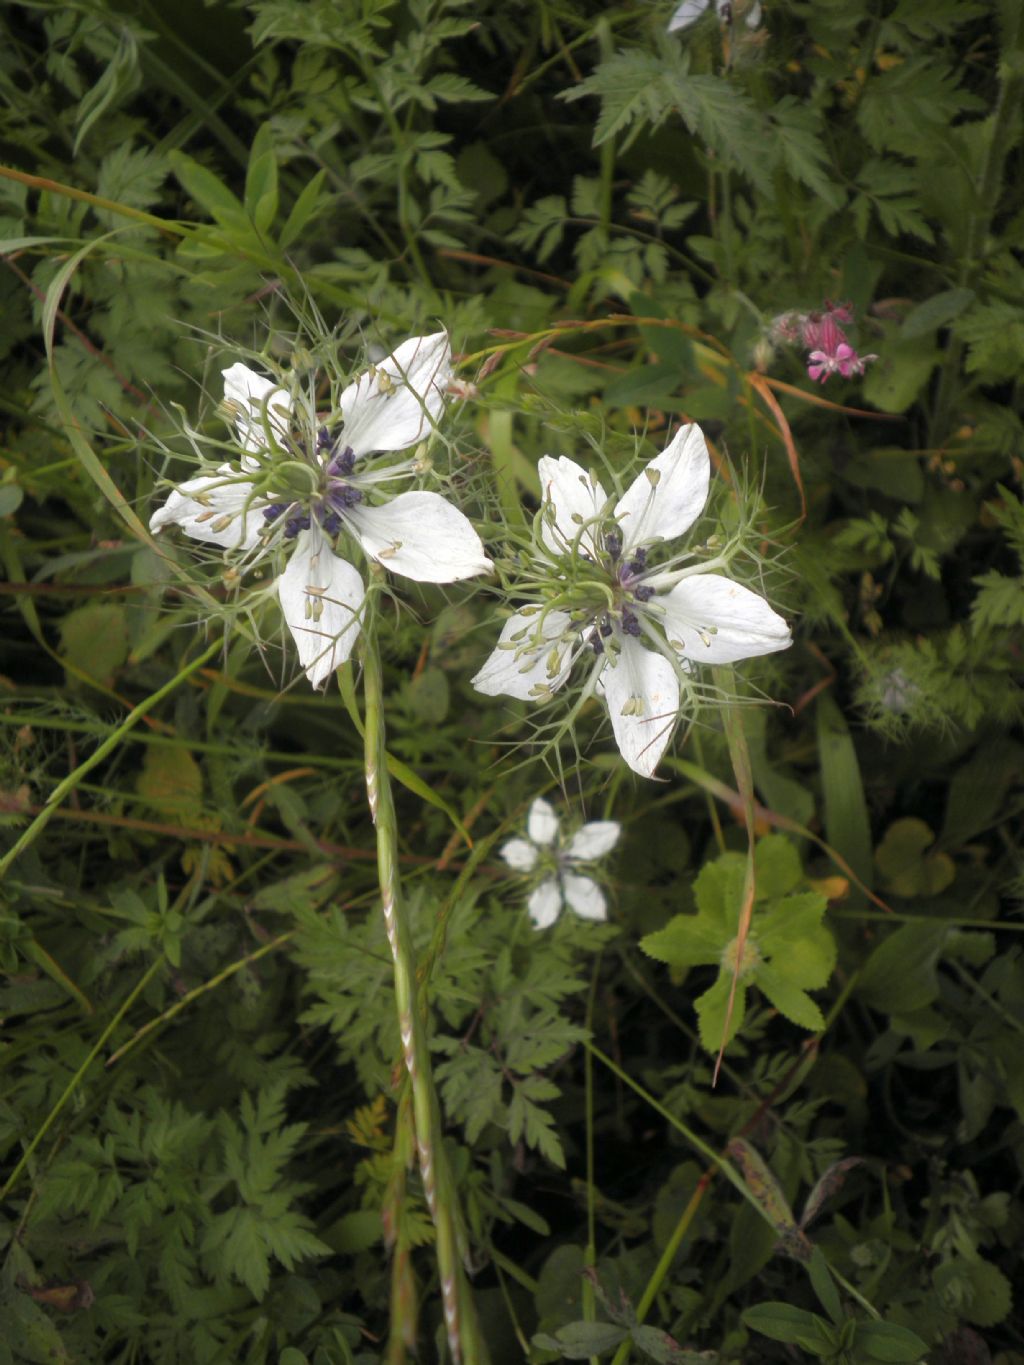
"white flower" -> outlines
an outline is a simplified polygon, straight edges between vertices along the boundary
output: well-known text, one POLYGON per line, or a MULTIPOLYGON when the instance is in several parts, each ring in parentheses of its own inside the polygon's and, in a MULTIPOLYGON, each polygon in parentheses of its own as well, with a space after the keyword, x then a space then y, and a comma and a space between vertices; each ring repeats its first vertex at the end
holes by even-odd
POLYGON ((734 9, 744 14, 747 26, 752 29, 757 27, 761 20, 761 6, 757 0, 748 0, 745 5, 742 0, 681 0, 669 22, 667 31, 671 33, 683 30, 692 26, 710 9, 714 9, 721 22, 728 23, 732 21, 734 9))
POLYGON ((579 829, 564 846, 559 838, 559 820, 549 802, 539 797, 532 802, 528 818, 528 839, 516 838, 504 843, 499 854, 513 870, 526 874, 534 871, 542 863, 551 871, 531 892, 528 903, 529 916, 537 929, 551 927, 566 903, 581 917, 592 920, 606 920, 607 906, 603 891, 592 878, 573 870, 578 864, 590 862, 609 853, 619 839, 620 825, 612 821, 590 822, 579 829))
POLYGON ((725 566, 728 555, 695 565, 692 553, 681 551, 648 565, 649 550, 683 535, 697 519, 707 500, 711 464, 704 439, 697 426, 687 426, 649 463, 617 502, 609 498, 599 480, 567 457, 540 459, 538 469, 541 481, 540 543, 534 557, 542 601, 519 609, 503 626, 497 646, 472 682, 483 693, 544 702, 563 685, 584 648, 596 655, 587 686, 605 697, 619 752, 636 773, 651 777, 668 743, 680 708, 680 684, 694 664, 723 664, 784 649, 792 642, 787 624, 758 594, 709 569, 725 566))
POLYGON ((310 683, 317 687, 348 659, 359 633, 365 589, 360 572, 334 549, 344 535, 358 541, 366 555, 396 573, 421 582, 450 583, 488 571, 492 566, 470 521, 438 493, 410 491, 381 502, 373 501, 380 484, 418 473, 416 460, 373 466, 366 458, 374 453, 403 451, 427 437, 441 412, 451 371, 451 350, 446 332, 408 339, 391 355, 346 386, 325 423, 319 421, 313 400, 293 399, 279 384, 238 362, 224 371, 225 400, 241 449, 238 467, 226 464, 180 485, 150 520, 151 531, 176 524, 189 536, 242 554, 245 568, 269 554, 290 548, 290 556, 276 583, 281 609, 310 683))

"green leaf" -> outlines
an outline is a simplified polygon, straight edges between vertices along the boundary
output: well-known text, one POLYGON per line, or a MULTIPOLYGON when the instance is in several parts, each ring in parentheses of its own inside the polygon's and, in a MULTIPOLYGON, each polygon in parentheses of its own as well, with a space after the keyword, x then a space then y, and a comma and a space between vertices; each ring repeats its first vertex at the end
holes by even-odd
POLYGON ((146 749, 143 762, 143 768, 136 782, 136 788, 142 800, 165 818, 190 823, 201 814, 203 782, 201 770, 188 750, 180 746, 153 746, 146 749))
POLYGON ((911 310, 903 322, 900 333, 903 339, 909 340, 924 336, 947 324, 962 313, 974 301, 975 291, 965 288, 957 288, 941 292, 924 301, 911 310))
POLYGON ((799 854, 793 844, 786 836, 779 834, 770 834, 758 840, 754 853, 756 881, 756 897, 758 901, 780 897, 793 890, 802 880, 803 872, 799 854))
POLYGON ((359 1209, 345 1214, 324 1233, 324 1240, 331 1250, 340 1254, 354 1255, 367 1250, 383 1238, 383 1226, 380 1214, 377 1210, 367 1209, 359 1209))
POLYGON ((0 486, 0 517, 5 517, 13 515, 21 504, 24 497, 24 490, 15 482, 5 481, 0 486))
POLYGON ((822 1320, 810 1312, 782 1302, 771 1301, 753 1306, 743 1311, 742 1320, 747 1327, 774 1340, 800 1346, 821 1355, 832 1346, 833 1339, 822 1320))
POLYGON ((778 1238, 788 1245, 806 1241, 797 1226, 796 1221, 780 1184, 774 1173, 754 1147, 743 1138, 734 1138, 727 1144, 726 1155, 740 1167, 748 1190, 771 1224, 778 1238))
POLYGON ((855 487, 873 489, 904 504, 918 504, 924 493, 925 483, 919 454, 897 448, 882 447, 855 455, 844 467, 844 478, 855 487))
POLYGON ((868 367, 863 385, 864 398, 883 412, 902 413, 918 398, 941 355, 934 347, 923 345, 920 340, 904 341, 894 338, 882 344, 878 360, 868 367))
POLYGON ((822 140, 823 120, 819 110, 790 94, 779 101, 771 112, 772 126, 771 137, 783 167, 795 179, 808 187, 817 198, 831 209, 838 210, 845 202, 845 193, 833 178, 833 161, 822 140))
POLYGON ((763 962, 755 970, 754 979, 758 987, 781 1014, 795 1024, 811 1032, 822 1032, 826 1023, 820 1009, 810 996, 778 970, 763 962))
POLYGON ((278 203, 278 181, 277 162, 271 125, 265 122, 257 131, 252 144, 246 178, 244 197, 245 208, 257 231, 262 235, 267 234, 277 215, 278 203))
POLYGON ((736 931, 743 893, 746 868, 746 859, 738 853, 727 852, 703 867, 694 884, 694 896, 701 914, 711 922, 719 924, 722 930, 731 937, 736 931))
MULTIPOLYGON (((999 822, 1004 813, 1006 796, 1011 786, 1024 770, 1024 748, 1009 737, 1004 736, 983 744, 956 772, 949 787, 944 824, 940 836, 943 844, 955 846, 966 842, 999 822)), ((1018 592, 1024 599, 1024 584, 1020 584, 1018 592)))
POLYGON ((934 1274, 934 1285, 944 1304, 967 1321, 979 1327, 992 1327, 1006 1319, 1013 1305, 1013 1295, 1010 1282, 998 1267, 978 1256, 956 1258, 939 1267, 934 1274))
POLYGON ((872 1007, 886 1013, 900 1015, 924 1008, 938 997, 939 987, 936 968, 950 928, 945 923, 924 921, 904 924, 875 948, 864 965, 855 987, 858 994, 872 1007))
POLYGON ((322 168, 307 182, 294 204, 280 232, 279 245, 283 251, 291 246, 301 234, 309 222, 327 207, 327 200, 321 201, 321 194, 326 178, 326 171, 322 168))
POLYGON ((928 1344, 910 1330, 896 1324, 883 1322, 871 1322, 857 1324, 855 1340, 857 1347, 872 1360, 883 1362, 905 1362, 909 1365, 924 1360, 929 1350, 928 1344))
POLYGON ((62 654, 68 663, 102 684, 109 684, 127 659, 129 648, 127 622, 124 607, 110 603, 90 603, 69 613, 61 623, 62 654))
MULTIPOLYGON (((830 692, 822 692, 815 707, 816 728, 818 732, 818 759, 825 799, 825 833, 830 845, 840 853, 866 886, 870 887, 874 876, 871 858, 871 827, 856 748, 846 718, 830 692)), ((863 891, 851 886, 851 905, 855 908, 866 900, 863 891)))
POLYGON ((666 1332, 652 1326, 641 1325, 631 1328, 630 1333, 633 1343, 640 1351, 661 1365, 705 1365, 719 1359, 717 1353, 692 1352, 681 1348, 675 1340, 666 1332))
POLYGON ((531 1344, 539 1349, 557 1351, 567 1359, 583 1359, 611 1351, 629 1336, 628 1328, 616 1324, 587 1321, 577 1321, 560 1328, 553 1336, 545 1333, 534 1334, 531 1344))
POLYGON ((823 1251, 820 1247, 814 1247, 810 1257, 806 1264, 809 1277, 816 1296, 834 1324, 838 1327, 842 1326, 844 1319, 841 1302, 833 1275, 823 1251))
POLYGON ((71 155, 77 156, 82 143, 95 123, 103 116, 113 103, 136 87, 140 78, 138 46, 135 35, 125 26, 119 34, 117 46, 114 56, 97 82, 92 85, 79 104, 75 117, 77 128, 71 155))
POLYGON ((731 935, 727 935, 716 922, 703 915, 678 915, 673 917, 665 927, 641 938, 639 947, 650 956, 676 969, 689 966, 718 964, 731 935))
POLYGON ((727 1034, 725 1030, 732 978, 730 974, 723 971, 714 984, 695 1001, 701 1043, 708 1052, 715 1054, 736 1036, 744 1020, 746 1001, 746 987, 741 981, 737 986, 727 1034))
POLYGON ((771 970, 796 985, 808 989, 817 989, 826 985, 834 969, 837 951, 834 938, 822 922, 828 905, 825 897, 816 890, 787 897, 771 906, 763 915, 755 916, 754 929, 757 944, 764 958, 770 960, 771 970))
POLYGON ((1019 373, 1020 357, 1024 350, 1024 309, 1018 303, 998 299, 988 303, 976 305, 958 321, 955 331, 959 338, 967 343, 968 351, 965 368, 971 373, 980 375, 988 382, 1015 378, 1019 373))
POLYGON ((180 151, 173 151, 168 154, 171 165, 180 183, 197 205, 206 210, 217 223, 234 236, 250 237, 251 227, 244 207, 233 193, 210 171, 180 151))
POLYGON ((940 852, 926 853, 936 838, 926 823, 915 816, 893 821, 875 853, 875 860, 888 889, 901 897, 934 896, 946 889, 954 880, 956 873, 955 865, 947 854, 940 852))

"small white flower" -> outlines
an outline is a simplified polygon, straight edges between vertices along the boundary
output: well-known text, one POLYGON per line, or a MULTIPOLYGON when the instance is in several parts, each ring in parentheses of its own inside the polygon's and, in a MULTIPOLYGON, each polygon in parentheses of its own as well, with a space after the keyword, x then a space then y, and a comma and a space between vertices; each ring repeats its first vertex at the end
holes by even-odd
POLYGON ((612 820, 586 823, 564 845, 559 837, 560 822, 551 805, 539 796, 531 805, 527 824, 528 839, 515 838, 502 845, 500 855, 513 870, 527 875, 541 866, 549 872, 530 894, 527 910, 536 929, 548 928, 555 922, 565 903, 582 918, 601 921, 607 919, 607 906, 603 890, 592 878, 574 870, 577 865, 594 861, 611 851, 620 836, 620 825, 612 820))
POLYGON ((681 0, 669 22, 667 31, 671 33, 681 31, 692 26, 710 9, 714 10, 722 23, 732 22, 734 10, 738 10, 744 15, 747 26, 752 29, 757 28, 761 20, 761 6, 758 0, 748 0, 745 5, 742 0, 681 0))
POLYGON ((358 541, 366 555, 393 572, 421 582, 451 583, 492 569, 479 537, 466 517, 438 494, 413 490, 378 503, 374 499, 381 484, 420 472, 416 460, 381 465, 366 461, 369 455, 406 450, 426 437, 441 413, 451 372, 451 350, 446 332, 410 339, 346 387, 325 424, 319 420, 313 401, 294 400, 279 384, 238 362, 224 371, 225 401, 241 450, 237 467, 226 463, 177 487, 149 521, 152 532, 176 524, 193 539, 210 541, 243 557, 246 569, 269 554, 292 551, 276 582, 281 609, 310 683, 319 687, 350 655, 360 630, 365 588, 360 572, 334 549, 344 535, 358 541))
POLYGON ((472 682, 481 693, 545 702, 565 683, 577 658, 588 648, 596 657, 587 686, 605 697, 618 749, 629 766, 640 775, 652 776, 669 740, 680 706, 680 682, 695 664, 723 664, 784 649, 792 642, 788 625, 758 594, 709 569, 726 565, 727 557, 694 564, 692 552, 680 551, 648 566, 649 551, 682 535, 693 525, 706 503, 711 465, 702 432, 693 425, 681 428, 664 452, 652 459, 617 502, 609 498, 599 480, 570 459, 543 457, 537 466, 541 481, 540 542, 534 557, 542 601, 519 609, 503 626, 498 644, 472 682))

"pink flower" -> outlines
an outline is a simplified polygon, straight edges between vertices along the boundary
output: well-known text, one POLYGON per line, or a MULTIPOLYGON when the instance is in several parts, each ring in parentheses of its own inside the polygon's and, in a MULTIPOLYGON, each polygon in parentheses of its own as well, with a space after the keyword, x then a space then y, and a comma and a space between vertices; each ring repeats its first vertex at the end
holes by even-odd
POLYGON ((840 310, 834 310, 822 316, 809 315, 804 328, 804 340, 806 345, 815 347, 808 356, 808 375, 812 380, 824 383, 829 375, 836 373, 845 378, 863 374, 867 363, 876 359, 875 354, 861 357, 848 342, 842 330, 834 320, 840 310))
POLYGON ((860 356, 850 344, 840 324, 853 322, 853 310, 850 304, 825 300, 823 309, 806 313, 791 311, 775 316, 769 326, 769 338, 772 343, 801 344, 808 349, 807 369, 810 379, 823 383, 832 373, 847 378, 863 374, 867 364, 878 357, 874 355, 860 356))

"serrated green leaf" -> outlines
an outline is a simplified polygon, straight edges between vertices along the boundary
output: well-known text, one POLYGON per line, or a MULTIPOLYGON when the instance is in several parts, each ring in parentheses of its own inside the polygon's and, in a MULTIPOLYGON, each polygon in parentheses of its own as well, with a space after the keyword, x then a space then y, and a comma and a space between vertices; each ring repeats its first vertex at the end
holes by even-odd
POLYGON ((731 1016, 728 1020, 729 1026, 727 1034, 726 1025, 732 978, 730 974, 722 972, 714 984, 695 1001, 701 1045, 710 1053, 716 1053, 736 1036, 745 1018, 746 996, 746 986, 741 982, 737 984, 731 1016))
POLYGON ((823 122, 821 112, 808 103, 788 94, 777 103, 771 112, 772 126, 771 136, 782 166, 793 178, 806 186, 831 209, 838 210, 845 202, 845 193, 833 178, 833 162, 822 140, 823 122))
POLYGON ((756 881, 756 899, 760 901, 780 897, 793 890, 802 879, 803 873, 799 855, 793 844, 785 835, 769 834, 758 840, 754 853, 756 881))
POLYGON ((763 915, 755 917, 755 938, 762 955, 770 961, 772 969, 795 985, 809 989, 817 989, 826 985, 834 969, 837 951, 834 938, 822 922, 827 906, 826 898, 816 890, 786 897, 772 904, 763 915))
POLYGON ((959 1257, 940 1266, 934 1273, 935 1288, 943 1302, 965 1320, 979 1327, 993 1327, 1007 1318, 1013 1306, 1013 1290, 1005 1274, 994 1264, 978 1256, 970 1257, 959 1257))
POLYGON ((728 938, 718 924, 701 915, 677 915, 664 928, 640 938, 640 947, 648 955, 675 968, 719 963, 728 938))
POLYGON ((820 1008, 808 995, 780 970, 776 970, 764 962, 755 970, 754 979, 758 987, 777 1010, 793 1023, 811 1032, 823 1032, 825 1022, 820 1008))

